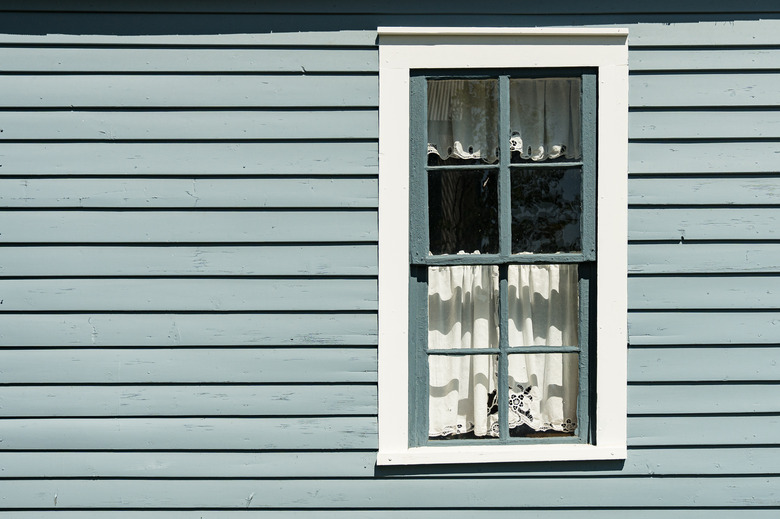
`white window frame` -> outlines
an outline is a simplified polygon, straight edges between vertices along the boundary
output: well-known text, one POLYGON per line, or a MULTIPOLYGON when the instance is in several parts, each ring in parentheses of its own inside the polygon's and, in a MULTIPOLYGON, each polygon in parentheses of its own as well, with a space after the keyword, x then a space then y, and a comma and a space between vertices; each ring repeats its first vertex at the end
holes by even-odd
POLYGON ((627 181, 628 101, 627 28, 431 28, 379 27, 379 49, 379 444, 378 465, 624 459, 626 455, 627 305, 627 181), (560 68, 597 68, 598 78, 597 195, 597 282, 595 365, 596 375, 595 442, 590 444, 465 445, 409 447, 409 215, 410 71, 419 69, 560 68))

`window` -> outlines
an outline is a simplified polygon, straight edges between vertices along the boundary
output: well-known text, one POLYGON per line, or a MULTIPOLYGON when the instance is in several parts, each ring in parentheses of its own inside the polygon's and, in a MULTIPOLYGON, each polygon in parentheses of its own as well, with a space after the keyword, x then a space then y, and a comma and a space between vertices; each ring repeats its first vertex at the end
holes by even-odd
POLYGON ((626 31, 618 29, 380 29, 380 171, 379 464, 605 459, 625 457, 626 311, 626 196, 627 100, 626 31))

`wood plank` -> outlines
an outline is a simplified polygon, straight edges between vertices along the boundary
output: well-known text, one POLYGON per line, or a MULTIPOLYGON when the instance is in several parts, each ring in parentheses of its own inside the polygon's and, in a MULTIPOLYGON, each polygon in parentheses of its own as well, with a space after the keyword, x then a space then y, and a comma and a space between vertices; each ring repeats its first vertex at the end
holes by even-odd
POLYGON ((743 244, 695 243, 685 242, 681 244, 632 244, 628 246, 629 273, 649 274, 670 273, 773 273, 780 272, 780 244, 743 244))
POLYGON ((2 251, 3 261, 0 265, 0 276, 186 276, 209 275, 239 276, 342 275, 377 275, 377 245, 367 245, 312 245, 230 246, 169 246, 165 247, 151 246, 42 246, 4 247, 2 251))
MULTIPOLYGON (((209 385, 205 386, 105 386, 98 391, 92 386, 0 386, 0 411, 5 418, 32 417, 168 417, 185 416, 196 417, 245 416, 343 416, 376 414, 376 387, 372 385, 324 385, 294 386, 284 385, 262 386, 209 385)), ((780 385, 776 384, 633 384, 628 387, 629 414, 660 415, 703 413, 780 413, 780 385)))
POLYGON ((152 72, 160 73, 173 72, 288 72, 302 73, 313 72, 378 72, 378 51, 369 49, 326 49, 230 48, 165 48, 135 47, 125 48, 75 47, 11 47, 2 49, 0 65, 4 72, 152 72))
POLYGON ((0 240, 4 243, 241 243, 288 242, 364 242, 377 240, 377 214, 375 210, 335 211, 194 211, 20 211, 0 213, 0 240))
POLYGON ((292 110, 170 110, 154 110, 114 111, 109 110, 71 111, 3 111, 1 140, 94 140, 101 141, 124 140, 203 140, 226 139, 233 140, 268 139, 376 139, 378 135, 378 114, 376 110, 320 110, 316 111, 292 110))
POLYGON ((95 386, 52 386, 40 387, 10 386, 0 387, 0 412, 5 417, 30 417, 169 416, 211 417, 230 416, 324 416, 375 415, 377 411, 377 393, 375 385, 291 385, 253 386, 240 385, 174 386, 105 386, 96 391, 95 386))
POLYGON ((701 142, 631 142, 629 146, 629 174, 685 174, 694 173, 698 174, 773 173, 777 172, 778 161, 776 152, 777 144, 762 142, 723 142, 719 143, 701 142))
MULTIPOLYGON (((628 4, 615 0, 605 0, 593 6, 582 4, 573 0, 562 0, 553 7, 546 2, 534 2, 519 6, 509 6, 497 0, 489 0, 481 4, 481 12, 503 12, 507 14, 518 14, 533 15, 567 12, 578 14, 589 13, 618 13, 622 14, 679 13, 701 12, 706 13, 732 13, 777 12, 777 5, 770 0, 757 0, 746 5, 714 4, 705 0, 693 0, 682 4, 669 0, 658 0, 651 5, 643 4, 628 4)), ((281 14, 298 16, 302 13, 327 14, 351 14, 356 13, 387 14, 406 13, 418 15, 429 14, 442 16, 442 9, 436 4, 421 4, 412 0, 400 0, 391 7, 384 4, 372 4, 368 6, 355 0, 338 2, 337 6, 310 0, 300 1, 292 8, 284 4, 258 4, 249 0, 239 0, 219 7, 217 13, 281 14)), ((203 13, 210 14, 215 12, 214 6, 203 0, 196 0, 181 4, 159 4, 149 0, 140 0, 127 7, 110 4, 101 8, 100 13, 203 13)), ((474 15, 473 4, 464 0, 452 0, 448 5, 447 14, 474 15)), ((51 0, 31 0, 24 8, 30 11, 56 11, 60 4, 51 0)), ((95 5, 90 3, 80 4, 75 2, 72 13, 95 12, 95 5)))
POLYGON ((293 142, 227 143, 25 143, 3 144, 1 156, 2 176, 70 175, 79 176, 165 175, 190 177, 194 175, 325 175, 329 176, 352 175, 376 175, 378 170, 378 150, 376 142, 321 142, 299 143, 293 142), (90 156, 89 162, 83 159, 90 156))
POLYGON ((777 444, 780 439, 780 416, 730 416, 708 416, 632 417, 628 419, 628 444, 635 446, 680 445, 692 446, 701 445, 740 445, 777 444))
POLYGON ((629 112, 629 139, 723 139, 776 138, 780 137, 780 118, 777 111, 772 109, 750 110, 706 110, 688 111, 684 109, 665 111, 643 111, 638 109, 629 112))
MULTIPOLYGON (((184 511, 176 510, 165 510, 164 519, 192 519, 195 513, 199 519, 267 519, 271 518, 344 519, 375 517, 385 519, 472 519, 477 512, 473 509, 461 509, 433 510, 429 509, 415 510, 310 510, 204 510, 200 509, 184 511)), ((66 510, 46 511, 29 511, 0 512, 0 518, 5 519, 157 519, 161 517, 159 511, 129 510, 122 511, 90 510, 70 511, 66 510)), ((661 519, 671 517, 683 519, 733 519, 735 511, 731 509, 686 509, 664 508, 660 509, 630 509, 631 519, 661 519)), ((525 517, 539 519, 582 519, 589 510, 577 509, 562 509, 530 510, 517 508, 513 509, 490 510, 491 519, 517 519, 520 509, 525 517)), ((740 518, 755 519, 776 519, 776 510, 756 508, 752 509, 740 508, 738 512, 740 518)), ((627 513, 626 509, 594 509, 599 518, 611 519, 624 519, 627 513)))
POLYGON ((377 279, 320 278, 308 279, 273 278, 269 279, 176 279, 164 278, 142 279, 111 278, 107 279, 44 279, 0 280, 0 312, 65 311, 103 312, 114 311, 288 311, 356 311, 377 310, 377 279))
POLYGON ((629 240, 673 240, 677 241, 694 240, 739 240, 743 241, 777 239, 780 235, 780 209, 770 208, 708 208, 704 209, 688 208, 684 209, 656 208, 634 208, 629 210, 629 240))
POLYGON ((101 383, 129 384, 150 383, 343 383, 376 381, 376 350, 372 348, 269 348, 247 349, 238 348, 178 349, 146 349, 0 350, 0 379, 4 383, 27 384, 50 383, 65 384, 101 383))
POLYGON ((263 314, 259 313, 225 314, 136 314, 58 314, 0 314, 0 347, 132 347, 245 346, 279 346, 375 345, 377 340, 377 319, 374 313, 263 314))
POLYGON ((347 207, 376 208, 378 204, 378 186, 376 178, 346 177, 324 178, 287 178, 261 177, 255 178, 54 178, 0 179, 0 206, 15 208, 261 208, 342 208, 347 207))
POLYGON ((780 312, 701 312, 628 312, 629 343, 633 345, 714 345, 743 344, 776 344, 780 322, 780 312))
POLYGON ((634 74, 629 77, 629 107, 685 107, 744 106, 770 106, 780 104, 780 74, 772 73, 748 73, 743 72, 734 74, 712 73, 686 74, 634 74))
POLYGON ((360 75, 350 76, 302 75, 205 75, 201 74, 175 75, 158 74, 150 75, 115 75, 107 74, 73 75, 65 74, 39 75, 8 75, 0 77, 0 89, 4 92, 3 105, 7 107, 113 107, 367 107, 376 108, 378 104, 378 77, 360 75))
POLYGON ((707 413, 737 413, 741 414, 758 413, 780 413, 780 384, 676 384, 672 385, 647 383, 628 385, 629 414, 661 415, 707 413))
MULTIPOLYGON (((196 31, 187 32, 187 23, 200 22, 202 28, 202 17, 186 16, 177 17, 173 24, 179 27, 179 33, 160 31, 150 31, 149 17, 123 16, 118 21, 124 22, 126 30, 122 32, 96 34, 92 31, 70 32, 63 30, 46 33, 31 31, 25 34, 18 32, 5 32, 0 35, 0 44, 96 45, 154 45, 173 46, 206 45, 211 47, 260 46, 272 46, 293 47, 306 46, 329 47, 370 47, 376 44, 376 24, 372 30, 324 30, 261 32, 258 22, 259 17, 243 14, 231 17, 211 18, 210 22, 216 26, 232 26, 234 30, 218 33, 200 34, 196 31), (147 30, 133 33, 130 27, 145 22, 147 30), (242 33, 242 26, 248 29, 242 33)), ((60 12, 55 15, 51 13, 6 13, 3 17, 9 27, 16 24, 23 25, 32 18, 39 20, 42 26, 67 20, 83 20, 85 16, 60 12)), ((92 12, 88 15, 89 21, 97 22, 93 27, 100 25, 98 20, 117 19, 92 12)))
MULTIPOLYGON (((336 452, 200 452, 196 454, 179 452, 0 452, 0 478, 66 478, 70 477, 139 478, 255 478, 261 475, 266 478, 330 478, 335 477, 372 478, 378 475, 384 478, 438 478, 443 476, 470 479, 475 477, 474 470, 456 465, 442 465, 422 467, 375 468, 376 451, 341 451, 336 452)), ((480 468, 478 477, 505 476, 525 477, 552 476, 593 476, 597 470, 599 476, 686 475, 709 475, 770 474, 776 471, 780 453, 779 447, 727 447, 723 448, 631 448, 625 462, 573 462, 506 464, 492 464, 480 468)))
POLYGON ((629 381, 650 383, 657 382, 725 382, 780 381, 780 367, 777 362, 779 349, 771 347, 761 348, 742 346, 728 347, 651 347, 633 348, 629 350, 629 381))
POLYGON ((688 50, 684 49, 657 49, 633 48, 629 54, 629 70, 634 71, 711 70, 774 70, 780 68, 780 49, 772 48, 720 48, 715 50, 705 49, 688 50))
POLYGON ((674 21, 670 23, 640 23, 630 26, 629 37, 629 43, 631 47, 655 46, 712 46, 716 47, 731 46, 764 46, 777 44, 777 35, 780 30, 780 19, 705 21, 699 19, 684 22, 674 21))
POLYGON ((742 177, 708 177, 676 178, 634 177, 629 179, 628 198, 631 205, 751 205, 763 205, 780 204, 780 177, 766 176, 752 178, 746 175, 742 177))
POLYGON ((367 417, 243 418, 188 418, 32 419, 25 418, 0 421, 0 449, 5 450, 161 450, 204 449, 237 450, 320 449, 365 449, 376 448, 376 417, 367 417))
POLYGON ((52 508, 55 494, 58 498, 56 510, 82 508, 178 508, 185 504, 188 509, 209 508, 293 508, 300 509, 353 508, 448 508, 467 507, 477 509, 497 507, 523 509, 556 506, 589 508, 614 507, 694 507, 706 502, 709 507, 744 507, 772 506, 777 501, 780 478, 769 476, 756 477, 710 478, 701 477, 675 478, 557 478, 553 481, 546 478, 508 478, 454 479, 444 484, 434 479, 276 480, 174 480, 163 483, 153 480, 80 480, 10 481, 6 484, 7 494, 0 503, 7 508, 52 508))
POLYGON ((630 309, 771 309, 780 308, 780 284, 775 276, 727 276, 709 275, 707 276, 676 276, 672 277, 652 276, 633 276, 628 279, 628 305, 630 309))

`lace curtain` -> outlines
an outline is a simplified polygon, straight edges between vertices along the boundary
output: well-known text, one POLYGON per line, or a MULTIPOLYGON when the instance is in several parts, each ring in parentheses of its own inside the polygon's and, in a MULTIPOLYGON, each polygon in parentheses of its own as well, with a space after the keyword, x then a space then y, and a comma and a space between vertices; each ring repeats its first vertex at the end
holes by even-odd
MULTIPOLYGON (((519 153, 522 159, 537 161, 559 158, 577 159, 581 158, 580 125, 580 78, 551 78, 547 79, 510 79, 510 150, 519 153)), ((433 80, 428 82, 428 152, 437 154, 440 158, 479 159, 487 163, 494 163, 499 159, 497 80, 433 80)))
MULTIPOLYGON (((497 356, 493 354, 479 355, 429 355, 430 388, 429 407, 429 436, 446 437, 456 434, 471 433, 478 437, 498 437, 498 412, 508 412, 510 430, 525 425, 536 431, 572 432, 576 425, 576 404, 578 389, 578 354, 509 354, 509 390, 509 409, 498 410, 497 356)), ((429 267, 429 349, 496 348, 498 344, 498 267, 486 266, 429 267)), ((509 346, 565 346, 577 344, 578 302, 577 265, 509 265, 508 270, 509 302, 509 346)))

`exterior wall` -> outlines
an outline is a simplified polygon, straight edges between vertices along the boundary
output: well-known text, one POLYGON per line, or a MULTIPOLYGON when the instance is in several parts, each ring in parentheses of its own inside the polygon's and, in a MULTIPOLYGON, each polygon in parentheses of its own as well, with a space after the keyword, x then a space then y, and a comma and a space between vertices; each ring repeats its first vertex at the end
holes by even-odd
POLYGON ((0 15, 0 206, 0 479, 0 519, 78 518, 421 517, 709 517, 775 518, 780 506, 780 369, 779 210, 780 24, 772 1, 716 8, 708 2, 640 2, 615 15, 605 1, 585 10, 580 2, 551 6, 515 7, 515 13, 465 16, 472 7, 464 2, 433 3, 302 5, 300 16, 247 2, 132 3, 100 8, 84 2, 69 6, 41 1, 0 15), (403 25, 525 25, 616 24, 630 29, 629 332, 629 456, 625 462, 376 468, 377 80, 376 26, 403 25))

